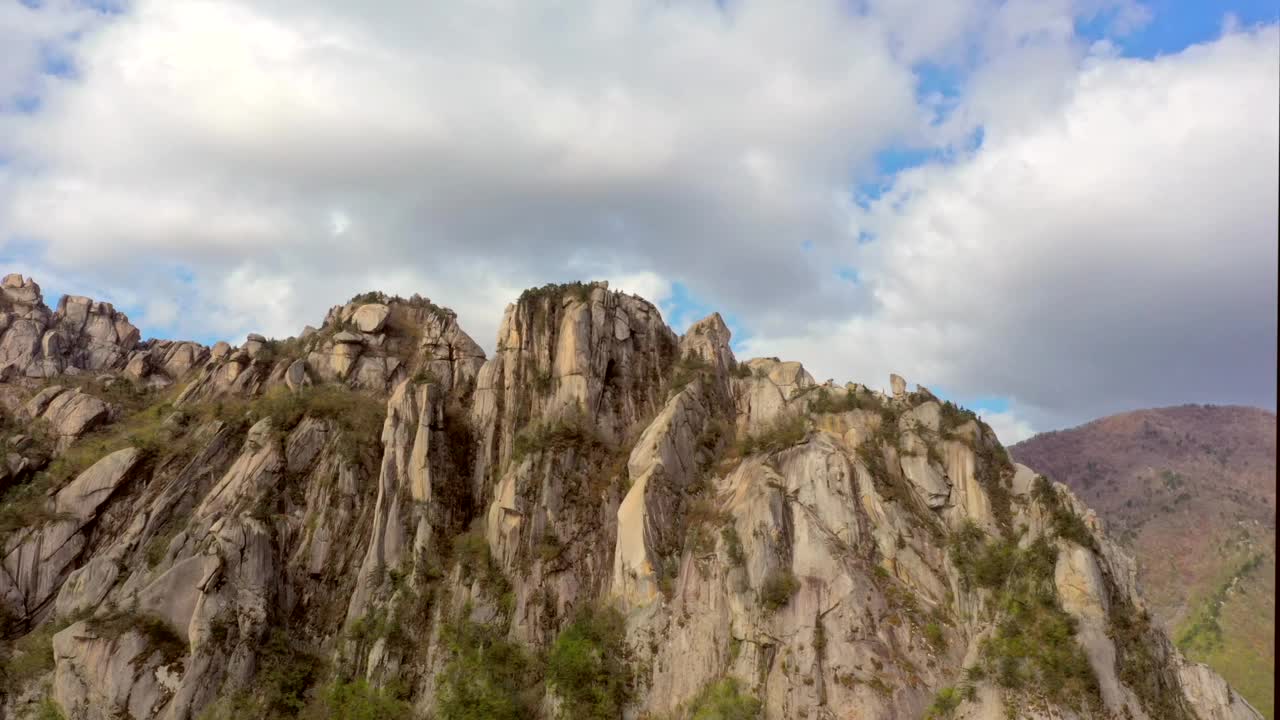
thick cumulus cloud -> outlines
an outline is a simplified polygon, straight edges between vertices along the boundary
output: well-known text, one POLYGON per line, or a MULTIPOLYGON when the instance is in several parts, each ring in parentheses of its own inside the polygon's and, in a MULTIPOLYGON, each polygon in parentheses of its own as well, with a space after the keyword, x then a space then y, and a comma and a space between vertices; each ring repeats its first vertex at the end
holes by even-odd
POLYGON ((140 3, 77 46, 78 78, 53 83, 40 113, 4 119, 5 152, 11 156, 0 212, 4 233, 46 242, 46 262, 125 273, 151 263, 162 276, 176 264, 199 270, 192 292, 203 293, 191 320, 220 333, 241 329, 244 308, 269 330, 288 333, 303 315, 400 272, 443 303, 489 305, 470 325, 493 325, 506 299, 488 295, 500 286, 644 272, 688 278, 722 303, 767 310, 758 288, 770 283, 794 299, 794 307, 836 308, 844 289, 834 279, 813 283, 816 258, 800 253, 802 242, 829 246, 845 238, 846 201, 838 189, 874 151, 918 121, 912 72, 893 57, 884 29, 873 19, 846 13, 839 3, 802 6, 760 2, 720 9, 713 3, 591 3, 549 10, 525 3, 430 6, 418 3, 347 4, 164 1, 140 3))
POLYGON ((1009 106, 1018 123, 991 116, 983 146, 959 158, 901 173, 892 188, 856 220, 877 238, 856 257, 874 304, 869 311, 843 321, 819 320, 793 334, 752 339, 751 350, 770 348, 810 359, 817 372, 882 378, 891 370, 956 392, 1013 397, 1016 412, 1036 427, 1051 427, 1122 409, 1188 402, 1274 404, 1277 327, 1277 129, 1280 125, 1280 35, 1274 27, 1229 33, 1219 40, 1152 61, 1089 56, 1057 99, 1044 101, 1032 119, 1021 102, 1009 106))
POLYGON ((327 307, 367 288, 424 295, 455 308, 476 340, 491 347, 503 305, 531 284, 598 277, 658 301, 674 314, 677 283, 751 330, 746 351, 799 358, 821 375, 874 381, 892 369, 960 396, 1011 395, 1015 405, 1001 423, 1017 432, 1127 406, 1197 399, 1263 401, 1275 358, 1275 306, 1257 299, 1275 291, 1275 28, 1236 30, 1214 43, 1151 62, 1121 59, 1076 37, 1077 22, 1101 19, 1117 34, 1142 25, 1147 12, 1130 0, 976 0, 938 5, 912 0, 811 3, 766 2, 458 3, 207 0, 139 0, 112 8, 67 2, 0 9, 0 97, 0 139, 0 259, 62 290, 96 294, 137 310, 142 327, 173 336, 237 339, 250 330, 283 337, 319 320, 327 307), (876 153, 903 144, 936 152, 938 160, 895 176, 881 199, 859 207, 853 188, 876 171, 876 153), (927 67, 962 79, 943 93, 930 86, 927 67))

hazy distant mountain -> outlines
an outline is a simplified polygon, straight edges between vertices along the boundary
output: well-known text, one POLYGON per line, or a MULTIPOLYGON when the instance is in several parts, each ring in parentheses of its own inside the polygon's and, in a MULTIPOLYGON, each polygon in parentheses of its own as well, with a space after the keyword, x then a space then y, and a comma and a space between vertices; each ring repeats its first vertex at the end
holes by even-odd
POLYGON ((1132 412, 1104 418, 1073 429, 1041 434, 1009 448, 1015 459, 1067 485, 1106 521, 1109 533, 1137 555, 1142 591, 1187 656, 1210 663, 1268 717, 1273 715, 1276 509, 1276 415, 1256 408, 1190 405, 1132 412))

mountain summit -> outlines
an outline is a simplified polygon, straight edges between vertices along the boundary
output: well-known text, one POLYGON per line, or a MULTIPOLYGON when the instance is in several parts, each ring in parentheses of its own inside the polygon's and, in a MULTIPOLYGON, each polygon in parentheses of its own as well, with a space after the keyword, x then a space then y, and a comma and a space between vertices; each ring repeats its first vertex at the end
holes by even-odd
POLYGON ((283 717, 328 718, 1107 718, 1211 720, 1260 717, 1216 673, 1185 658, 1147 614, 1134 563, 1072 491, 1012 462, 992 431, 974 415, 896 377, 888 396, 858 384, 817 384, 798 362, 734 357, 726 324, 714 314, 678 336, 651 303, 595 283, 531 288, 505 310, 494 355, 488 358, 448 311, 425 299, 366 294, 331 310, 320 327, 282 341, 251 335, 242 347, 141 340, 126 318, 107 304, 68 297, 51 313, 34 282, 10 275, 0 297, 0 363, 6 469, 0 515, 4 717, 36 712, 77 719, 283 717))

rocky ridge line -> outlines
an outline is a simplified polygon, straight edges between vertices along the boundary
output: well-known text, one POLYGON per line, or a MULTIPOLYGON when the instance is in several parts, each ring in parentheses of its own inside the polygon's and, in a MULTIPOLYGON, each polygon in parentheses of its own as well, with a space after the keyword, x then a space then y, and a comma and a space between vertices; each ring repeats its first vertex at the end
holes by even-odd
POLYGON ((531 289, 507 309, 490 359, 458 326, 454 314, 427 301, 371 294, 332 309, 320 328, 280 342, 252 335, 242 347, 189 345, 175 366, 176 344, 140 343, 124 317, 98 302, 92 331, 44 308, 34 282, 8 276, 0 354, 9 368, 0 398, 29 421, 29 465, 0 503, 0 595, 20 659, 49 639, 53 661, 5 684, 6 714, 52 702, 71 718, 190 718, 266 714, 284 691, 269 670, 285 663, 307 681, 296 702, 335 712, 319 689, 365 680, 387 707, 448 720, 457 704, 500 700, 522 717, 679 717, 716 690, 770 718, 1002 718, 1010 708, 1027 718, 1255 718, 1257 714, 1208 668, 1187 662, 1145 618, 1132 560, 1107 539, 1101 522, 1068 491, 1009 461, 993 432, 975 417, 894 376, 890 396, 856 384, 819 386, 800 364, 764 358, 737 362, 722 318, 713 314, 677 337, 651 303, 595 283, 531 289), (78 429, 47 409, 65 395, 91 397, 109 409, 78 429), (587 694, 532 653, 595 658, 587 694), (558 655, 581 636, 600 644, 584 656, 558 655), (4 509, 18 502, 27 520, 9 528, 4 509))

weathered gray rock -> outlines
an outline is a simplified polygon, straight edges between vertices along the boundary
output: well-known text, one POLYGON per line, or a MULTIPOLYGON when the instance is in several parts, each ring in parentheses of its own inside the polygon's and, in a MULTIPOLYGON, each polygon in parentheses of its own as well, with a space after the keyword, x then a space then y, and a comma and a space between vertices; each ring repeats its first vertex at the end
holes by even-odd
POLYGON ((1206 665, 1183 660, 1179 668, 1179 677, 1189 702, 1201 720, 1256 720, 1262 715, 1229 686, 1224 679, 1206 665))
POLYGON ((890 374, 890 382, 893 396, 896 398, 901 398, 905 396, 906 392, 906 380, 900 376, 895 374, 890 374))
POLYGON ((63 372, 111 370, 121 370, 139 341, 139 333, 123 313, 117 312, 112 305, 77 296, 66 296, 60 301, 56 313, 44 305, 38 284, 11 273, 0 288, 0 374, 36 378, 51 377, 63 372))
POLYGON ((686 487, 697 478, 697 439, 711 418, 711 412, 703 400, 701 382, 694 382, 673 397, 640 437, 627 462, 631 485, 618 510, 618 536, 614 559, 612 591, 632 606, 642 606, 654 602, 658 597, 662 556, 669 554, 671 545, 678 543, 684 529, 678 511, 686 487))
POLYGON ((757 433, 776 423, 785 415, 801 411, 804 406, 802 392, 815 385, 813 378, 799 362, 785 362, 768 358, 755 358, 745 363, 751 374, 748 378, 733 378, 734 395, 737 407, 736 422, 740 432, 748 434, 757 433))
POLYGON ((115 638, 95 636, 87 622, 79 622, 54 635, 53 648, 57 669, 53 685, 53 698, 74 718, 86 720, 115 720, 122 717, 144 719, 155 718, 164 707, 172 693, 162 672, 162 656, 151 648, 145 636, 132 629, 115 638))
POLYGON ((130 447, 113 452, 95 463, 54 496, 54 508, 56 512, 72 516, 83 523, 95 516, 99 509, 126 478, 129 471, 138 461, 141 452, 136 448, 130 447))
POLYGON ((361 333, 376 333, 381 331, 390 313, 390 309, 387 305, 379 303, 372 303, 359 306, 352 316, 352 322, 361 333))
POLYGON ((310 384, 308 375, 306 362, 302 360, 297 360, 290 364, 286 372, 285 381, 288 387, 292 390, 296 390, 310 384))
POLYGON ((137 461, 139 454, 135 448, 127 448, 108 455, 91 466, 48 501, 56 519, 41 526, 30 527, 8 541, 0 568, 0 597, 18 617, 28 617, 40 610, 55 595, 79 559, 86 544, 84 530, 97 516, 101 508, 122 484, 137 461))
POLYGON ((41 293, 39 285, 30 278, 24 279, 20 273, 12 273, 5 276, 0 284, 0 296, 6 303, 22 308, 37 305, 41 300, 41 293))
MULTIPOLYGON (((95 351, 105 380, 185 383, 162 429, 174 441, 144 463, 132 448, 109 455, 44 500, 42 522, 7 534, 0 564, 0 601, 24 623, 86 611, 144 613, 173 627, 182 659, 170 663, 127 625, 100 632, 83 622, 55 636, 55 672, 18 691, 0 688, 0 713, 32 706, 45 682, 69 716, 194 720, 218 700, 255 687, 272 629, 283 628, 337 671, 378 685, 405 680, 418 715, 430 714, 450 652, 442 628, 465 617, 543 652, 582 606, 606 602, 624 611, 627 660, 637 672, 625 719, 670 715, 714 680, 731 676, 763 704, 765 718, 916 718, 978 658, 1006 608, 996 593, 965 581, 949 533, 974 525, 993 541, 1012 528, 1023 548, 1044 537, 1058 550, 1050 592, 1078 627, 1073 637, 1094 670, 1107 715, 1156 720, 1115 665, 1131 649, 1106 634, 1119 608, 1141 609, 1135 567, 1078 499, 1057 485, 1061 507, 1078 514, 1091 537, 1088 548, 1054 537, 1054 521, 1031 468, 1003 463, 992 431, 979 421, 943 430, 941 405, 929 394, 894 383, 892 397, 856 385, 816 384, 800 364, 766 357, 738 365, 723 318, 712 314, 677 339, 652 305, 597 284, 536 289, 507 308, 491 360, 458 326, 454 314, 419 297, 368 296, 330 310, 322 329, 272 347, 255 335, 241 349, 153 340, 136 343, 111 306, 72 296, 46 315, 26 280, 16 278, 0 298, 0 332, 26 319, 41 329, 31 361, 5 377, 83 370, 95 351), (350 417, 326 410, 298 420, 283 403, 324 400, 339 389, 245 402, 312 383, 340 383, 352 392, 350 417), (368 397, 387 402, 380 433, 369 431, 368 397)), ((1187 662, 1161 633, 1138 639, 1167 694, 1202 718, 1252 720, 1258 715, 1208 669, 1187 662)), ((954 717, 1003 719, 1011 707, 1035 720, 1085 720, 1068 708, 1039 705, 982 679, 954 717)), ((83 393, 59 387, 36 392, 24 383, 0 387, 0 403, 24 416, 72 424, 83 393)), ((551 712, 566 700, 545 692, 539 706, 551 712)), ((16 463, 27 452, 9 440, 16 463)))
POLYGON ((127 363, 125 369, 125 373, 130 375, 137 379, 142 379, 151 373, 150 356, 146 353, 136 353, 127 363))
POLYGON ((23 408, 23 415, 31 419, 40 418, 48 422, 50 427, 61 439, 66 444, 87 432, 109 421, 111 417, 111 406, 95 397, 76 389, 65 389, 60 386, 52 386, 43 390, 30 400, 23 408))
POLYGON ((19 373, 24 373, 40 355, 40 345, 43 334, 43 326, 36 321, 20 317, 10 320, 8 327, 0 338, 0 366, 13 366, 19 373))

